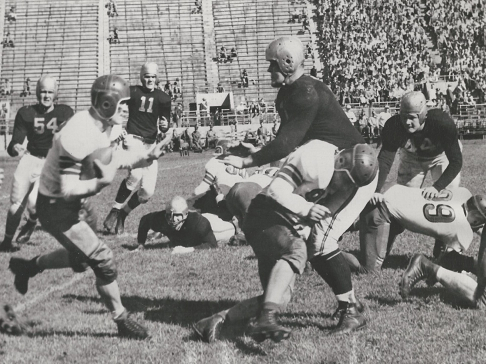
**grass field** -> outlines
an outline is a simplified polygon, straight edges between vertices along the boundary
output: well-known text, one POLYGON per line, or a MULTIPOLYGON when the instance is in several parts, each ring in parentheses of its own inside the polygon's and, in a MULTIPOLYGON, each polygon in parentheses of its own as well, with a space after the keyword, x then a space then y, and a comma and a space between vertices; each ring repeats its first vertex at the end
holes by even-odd
MULTIPOLYGON (((134 211, 127 219, 125 237, 102 237, 114 251, 118 262, 120 286, 124 305, 149 327, 152 337, 146 341, 119 339, 116 335, 116 327, 97 295, 92 272, 74 275, 70 270, 44 272, 31 280, 29 291, 24 297, 13 288, 13 275, 7 270, 10 254, 0 254, 0 301, 12 303, 20 315, 33 323, 28 335, 18 337, 0 336, 0 363, 482 363, 486 362, 486 319, 484 312, 467 308, 441 287, 428 288, 421 282, 414 291, 410 301, 403 303, 398 293, 398 283, 411 255, 417 252, 431 254, 433 239, 408 233, 401 234, 381 273, 371 276, 353 277, 356 293, 367 306, 368 325, 365 329, 342 338, 327 335, 335 324, 330 318, 336 307, 335 298, 326 284, 313 272, 306 273, 298 279, 293 300, 280 317, 281 322, 293 330, 291 338, 278 344, 268 341, 258 345, 240 331, 227 332, 224 339, 210 345, 198 340, 190 327, 193 323, 222 309, 230 307, 237 301, 260 293, 261 289, 257 274, 256 261, 250 247, 224 247, 214 251, 202 251, 175 257, 163 244, 151 244, 145 251, 131 252, 140 217, 145 213, 163 208, 163 204, 175 194, 188 195, 203 177, 205 161, 211 157, 210 153, 182 158, 177 154, 165 156, 159 162, 159 176, 156 194, 150 202, 134 211)), ((463 185, 475 193, 485 193, 486 169, 486 144, 481 141, 464 142, 463 185)), ((58 242, 39 229, 34 234, 31 242, 14 255, 29 257, 58 248, 58 242)), ((98 196, 99 227, 109 210, 124 172, 120 172, 115 182, 98 196)), ((9 203, 9 190, 16 161, 8 160, 4 163, 6 178, 0 196, 2 231, 9 203)), ((358 246, 357 233, 345 235, 342 245, 345 250, 356 250, 358 246)), ((477 236, 468 254, 477 254, 478 242, 477 236)))

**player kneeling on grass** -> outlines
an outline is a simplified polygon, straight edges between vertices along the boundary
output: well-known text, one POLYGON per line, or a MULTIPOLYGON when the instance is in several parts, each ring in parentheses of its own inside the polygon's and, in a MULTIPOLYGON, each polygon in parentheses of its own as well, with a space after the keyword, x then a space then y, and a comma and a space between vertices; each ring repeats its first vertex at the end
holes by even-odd
POLYGON ((172 254, 186 253, 190 253, 198 249, 206 249, 217 248, 217 240, 210 223, 207 218, 197 212, 189 211, 187 202, 183 197, 175 196, 165 210, 150 213, 142 217, 139 226, 137 240, 140 248, 144 248, 149 229, 164 235, 169 239, 170 245, 173 249, 172 254))
POLYGON ((447 225, 450 229, 449 233, 452 239, 444 241, 446 247, 445 251, 439 258, 437 264, 432 262, 421 254, 417 254, 412 257, 400 283, 400 293, 403 299, 407 299, 412 289, 417 282, 425 279, 433 283, 438 282, 451 291, 464 299, 471 305, 482 308, 486 307, 486 298, 484 291, 486 280, 486 261, 484 256, 486 247, 486 235, 483 229, 479 251, 477 258, 467 256, 457 253, 462 249, 467 249, 472 239, 472 232, 484 226, 486 219, 486 196, 480 195, 475 195, 466 200, 460 208, 455 208, 454 203, 450 201, 445 202, 434 210, 433 208, 428 209, 428 213, 424 208, 424 214, 437 211, 433 218, 444 220, 442 224, 437 221, 438 225, 447 225), (463 271, 476 274, 478 278, 477 282, 466 274, 462 274, 463 271), (453 223, 453 219, 458 221, 457 225, 453 223))
POLYGON ((284 308, 290 300, 296 275, 303 272, 308 258, 317 272, 332 288, 339 303, 337 311, 333 316, 341 318, 332 333, 337 335, 348 333, 367 325, 362 310, 355 297, 349 268, 341 254, 336 242, 358 216, 375 190, 377 181, 377 163, 375 153, 366 145, 360 144, 342 151, 334 158, 336 147, 324 141, 311 140, 292 153, 269 186, 253 199, 244 218, 243 231, 257 258, 260 278, 264 291, 263 295, 243 301, 232 308, 202 320, 194 325, 195 330, 204 341, 211 342, 216 339, 222 323, 244 320, 258 316, 256 323, 248 332, 257 342, 270 338, 277 342, 290 336, 290 330, 278 324, 276 317, 278 310, 284 308))
POLYGON ((41 174, 37 204, 39 219, 44 229, 56 238, 63 247, 52 252, 35 257, 31 260, 15 257, 11 258, 9 268, 15 275, 15 287, 22 295, 27 292, 29 279, 46 269, 72 268, 76 272, 83 272, 90 266, 96 275, 96 287, 106 306, 112 314, 120 336, 138 338, 146 338, 148 334, 146 328, 132 319, 122 304, 117 280, 117 272, 113 252, 105 243, 99 240, 96 234, 84 220, 80 220, 79 214, 83 207, 83 200, 98 193, 112 182, 118 168, 134 168, 147 166, 162 155, 163 146, 170 140, 166 139, 152 148, 139 154, 130 154, 124 151, 117 151, 109 158, 104 158, 108 164, 104 164, 97 160, 91 161, 93 155, 102 157, 104 148, 110 148, 110 135, 113 125, 120 124, 126 119, 128 109, 126 103, 130 96, 129 85, 124 79, 115 75, 109 75, 98 78, 93 84, 91 90, 91 109, 76 113, 56 134, 41 174))
POLYGON ((8 211, 4 239, 0 246, 0 251, 15 251, 20 249, 19 244, 24 244, 28 242, 37 224, 37 216, 35 208, 39 182, 39 177, 48 151, 51 147, 54 134, 59 126, 65 121, 72 117, 73 111, 69 106, 55 103, 58 91, 57 81, 53 77, 45 75, 38 80, 36 88, 36 94, 38 102, 36 105, 24 106, 20 108, 16 115, 12 139, 7 149, 11 157, 22 156, 15 172, 10 197, 11 205, 8 211), (27 221, 20 231, 15 242, 13 240, 16 231, 21 221, 22 215, 26 208, 28 212, 27 221), (26 151, 23 145, 26 136, 28 141, 26 151))
POLYGON ((442 242, 446 248, 438 258, 438 263, 448 269, 460 272, 468 269, 470 258, 459 253, 468 249, 472 241, 474 232, 484 224, 484 218, 481 213, 486 210, 484 200, 480 195, 473 196, 466 188, 457 188, 443 191, 437 196, 430 200, 425 198, 422 191, 418 189, 399 185, 394 185, 384 195, 382 201, 375 206, 368 206, 363 223, 367 225, 366 234, 362 228, 360 236, 361 255, 359 259, 352 254, 344 252, 343 253, 352 271, 360 273, 368 273, 380 270, 384 260, 391 250, 395 235, 390 236, 390 226, 394 224, 410 231, 432 237, 442 242))

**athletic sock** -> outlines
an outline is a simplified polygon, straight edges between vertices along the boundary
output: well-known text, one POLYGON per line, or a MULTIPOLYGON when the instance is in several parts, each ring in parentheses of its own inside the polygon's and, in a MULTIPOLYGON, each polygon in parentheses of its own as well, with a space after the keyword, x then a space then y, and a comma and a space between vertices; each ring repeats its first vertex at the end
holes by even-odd
POLYGON ((328 254, 315 257, 310 260, 313 267, 317 272, 326 282, 331 288, 336 296, 348 293, 352 290, 351 272, 348 264, 338 248, 336 250, 328 254))
POLYGON ((444 254, 438 263, 440 266, 452 271, 459 272, 465 271, 474 273, 474 258, 472 257, 461 254, 455 251, 451 251, 444 254))
POLYGON ((132 195, 132 196, 125 207, 124 208, 125 212, 129 213, 134 209, 140 205, 139 197, 138 195, 138 191, 132 195))
MULTIPOLYGON (((120 186, 115 199, 116 204, 120 204, 123 205, 128 198, 132 192, 132 191, 128 189, 126 182, 126 179, 124 179, 120 185, 120 186)), ((114 208, 120 208, 115 206, 114 206, 114 208)))

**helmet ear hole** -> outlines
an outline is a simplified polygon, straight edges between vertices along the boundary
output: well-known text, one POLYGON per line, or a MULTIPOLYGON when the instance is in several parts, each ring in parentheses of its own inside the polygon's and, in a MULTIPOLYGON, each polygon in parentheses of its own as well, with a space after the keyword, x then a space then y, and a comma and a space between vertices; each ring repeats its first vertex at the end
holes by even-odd
POLYGON ((130 98, 130 88, 128 83, 121 77, 114 75, 105 75, 96 79, 91 88, 91 104, 93 108, 102 119, 110 119, 114 117, 118 109, 118 103, 122 100, 126 100, 130 98))

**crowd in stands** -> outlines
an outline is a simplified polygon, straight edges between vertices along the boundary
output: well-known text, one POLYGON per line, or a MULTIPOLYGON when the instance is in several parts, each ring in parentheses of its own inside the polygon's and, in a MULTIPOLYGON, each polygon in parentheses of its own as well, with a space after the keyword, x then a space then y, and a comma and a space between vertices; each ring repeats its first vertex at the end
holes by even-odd
MULTIPOLYGON (((427 96, 426 85, 430 86, 430 81, 436 81, 440 75, 451 75, 465 85, 463 94, 457 98, 465 100, 469 98, 468 91, 477 102, 484 102, 484 93, 486 89, 485 56, 485 26, 484 7, 479 0, 464 0, 414 1, 394 0, 390 2, 365 0, 355 0, 344 2, 337 0, 316 0, 316 20, 319 44, 319 52, 324 65, 323 74, 323 81, 327 83, 338 97, 342 105, 349 103, 367 104, 371 102, 396 101, 405 93, 414 89, 421 89, 427 96), (443 60, 439 63, 432 52, 435 41, 443 60)), ((440 104, 441 95, 434 95, 436 104, 440 104)))
MULTIPOLYGON (((459 78, 464 81, 464 92, 469 91, 475 99, 479 99, 479 103, 485 103, 486 83, 486 21, 484 9, 485 5, 482 0, 463 0, 459 1, 449 0, 425 0, 426 12, 425 18, 432 36, 439 49, 441 58, 441 74, 452 80, 459 78)), ((459 96, 463 98, 465 103, 470 103, 467 93, 459 96)))
POLYGON ((411 2, 400 0, 389 2, 379 2, 367 0, 343 2, 336 0, 321 0, 317 6, 317 21, 320 34, 319 51, 324 64, 324 82, 330 84, 333 91, 339 96, 341 103, 358 102, 364 104, 370 101, 388 101, 397 100, 406 92, 414 88, 414 82, 420 82, 430 70, 430 59, 427 47, 427 36, 424 29, 424 20, 419 16, 419 4, 415 1, 411 2))

